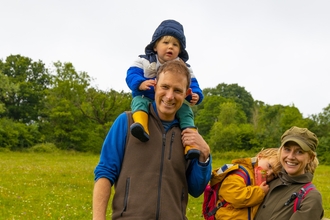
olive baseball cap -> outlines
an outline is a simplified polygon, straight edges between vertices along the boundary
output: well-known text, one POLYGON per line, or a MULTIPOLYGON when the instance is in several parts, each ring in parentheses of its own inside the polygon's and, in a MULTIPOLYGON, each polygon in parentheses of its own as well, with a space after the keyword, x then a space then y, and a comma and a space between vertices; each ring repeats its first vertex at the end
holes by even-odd
POLYGON ((281 138, 281 146, 284 146, 287 142, 292 141, 296 143, 305 151, 309 151, 311 150, 315 152, 319 141, 318 140, 317 136, 306 128, 301 128, 294 126, 293 126, 284 133, 281 138))

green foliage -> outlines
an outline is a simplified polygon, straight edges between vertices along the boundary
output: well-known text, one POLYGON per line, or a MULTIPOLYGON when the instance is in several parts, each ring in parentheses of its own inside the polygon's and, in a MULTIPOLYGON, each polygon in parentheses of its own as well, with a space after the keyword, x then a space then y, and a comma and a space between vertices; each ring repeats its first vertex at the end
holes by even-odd
MULTIPOLYGON (((11 83, 8 77, 2 73, 1 68, 0 69, 0 115, 6 112, 6 106, 5 102, 9 100, 9 97, 16 93, 18 90, 18 86, 13 83, 11 83)), ((1 59, 0 62, 1 64, 1 59)))
POLYGON ((214 123, 218 120, 218 116, 220 111, 220 103, 224 102, 228 99, 218 96, 205 96, 204 100, 197 108, 197 110, 195 114, 195 123, 198 128, 199 133, 205 137, 206 138, 207 138, 212 127, 214 123))
POLYGON ((215 88, 207 88, 203 90, 203 94, 207 95, 208 96, 221 96, 232 100, 238 104, 242 106, 242 108, 246 115, 249 121, 251 121, 250 120, 252 116, 252 111, 254 103, 254 100, 250 93, 246 91, 244 87, 242 87, 237 84, 230 84, 220 83, 222 84, 218 84, 215 88))
POLYGON ((217 151, 223 151, 236 149, 239 150, 243 149, 247 150, 253 147, 250 142, 250 140, 254 139, 254 134, 252 125, 247 123, 247 119, 246 116, 242 110, 240 105, 232 102, 228 102, 220 104, 220 112, 218 116, 218 121, 214 123, 212 128, 210 132, 210 138, 208 142, 212 150, 217 151))
MULTIPOLYGON (((120 113, 129 110, 132 98, 131 93, 119 92, 112 90, 104 91, 91 87, 91 77, 85 72, 77 72, 72 63, 55 62, 48 71, 40 60, 36 62, 29 58, 19 55, 11 55, 4 61, 0 60, 0 149, 25 150, 38 144, 47 143, 54 143, 59 149, 99 153, 102 147, 103 141, 114 121, 120 113)), ((231 150, 257 150, 263 148, 280 146, 280 138, 284 131, 293 126, 307 127, 319 137, 320 143, 317 149, 320 161, 324 164, 330 164, 329 158, 330 144, 330 105, 319 114, 304 118, 295 106, 268 105, 261 101, 256 100, 242 87, 236 84, 219 83, 215 88, 207 88, 203 90, 204 98, 203 102, 192 108, 195 116, 195 123, 200 134, 208 141, 213 153, 231 150)))
POLYGON ((25 149, 30 147, 35 143, 40 135, 36 127, 37 126, 33 124, 29 125, 22 123, 13 121, 12 119, 5 118, 1 118, 0 121, 0 144, 1 142, 0 148, 6 148, 12 150, 25 149))
POLYGON ((43 100, 45 96, 45 91, 49 85, 50 80, 50 76, 47 70, 44 65, 41 61, 34 62, 29 58, 18 55, 12 55, 8 56, 5 62, 0 61, 0 70, 3 74, 7 76, 11 84, 18 88, 9 93, 5 98, 0 96, 1 102, 5 103, 7 112, 6 117, 13 119, 15 121, 19 121, 25 123, 31 123, 39 120, 40 112, 43 108, 44 103, 43 100))
POLYGON ((59 152, 59 149, 57 148, 56 147, 53 143, 41 143, 43 144, 38 144, 28 149, 30 150, 27 151, 31 152, 36 153, 54 153, 59 152))

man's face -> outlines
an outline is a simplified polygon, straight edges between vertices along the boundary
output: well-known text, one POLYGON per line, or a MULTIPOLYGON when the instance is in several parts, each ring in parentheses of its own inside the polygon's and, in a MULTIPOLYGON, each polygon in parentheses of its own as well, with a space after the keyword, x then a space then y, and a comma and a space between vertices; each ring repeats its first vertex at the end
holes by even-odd
POLYGON ((182 105, 184 101, 186 96, 191 92, 191 89, 187 90, 187 79, 184 75, 180 74, 176 74, 169 71, 160 73, 157 83, 155 87, 155 100, 157 108, 158 114, 161 120, 168 121, 174 120, 177 111, 182 105))

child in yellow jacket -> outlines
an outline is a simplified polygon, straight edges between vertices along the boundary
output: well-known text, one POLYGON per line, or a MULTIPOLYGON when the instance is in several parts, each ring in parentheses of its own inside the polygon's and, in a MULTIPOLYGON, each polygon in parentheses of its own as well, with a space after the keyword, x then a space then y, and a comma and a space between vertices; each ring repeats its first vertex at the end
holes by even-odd
MULTIPOLYGON (((245 219, 243 220, 253 219, 257 211, 259 206, 263 200, 269 189, 269 187, 267 183, 276 178, 277 178, 278 174, 281 169, 281 165, 278 156, 278 148, 270 148, 260 151, 254 158, 246 158, 236 159, 231 162, 234 164, 238 164, 244 167, 249 173, 251 185, 247 185, 242 177, 238 175, 229 173, 223 181, 220 187, 218 195, 218 202, 225 202, 223 206, 219 209, 217 211, 215 215, 215 219, 220 220, 234 220, 245 219), (260 182, 260 173, 256 177, 255 172, 260 172, 260 170, 264 176, 264 181, 260 182)), ((216 180, 216 174, 217 170, 214 170, 211 182, 216 180)))

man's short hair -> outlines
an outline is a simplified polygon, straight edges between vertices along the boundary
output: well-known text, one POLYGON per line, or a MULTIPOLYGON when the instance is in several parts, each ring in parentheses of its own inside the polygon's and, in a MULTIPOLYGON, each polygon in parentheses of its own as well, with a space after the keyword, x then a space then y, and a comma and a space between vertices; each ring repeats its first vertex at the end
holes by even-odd
POLYGON ((186 89, 188 89, 190 88, 191 80, 191 75, 186 65, 183 61, 179 60, 171 60, 173 61, 168 61, 165 63, 158 69, 156 79, 159 80, 159 74, 164 72, 164 73, 168 71, 172 72, 172 73, 185 75, 187 79, 187 85, 186 89))

